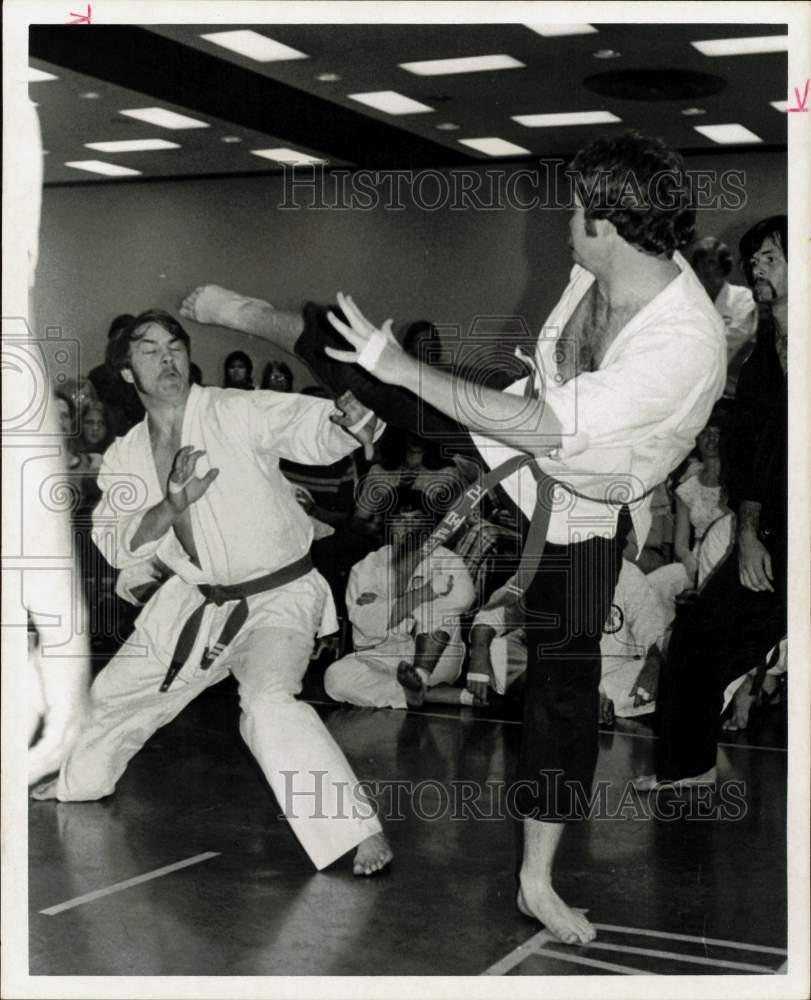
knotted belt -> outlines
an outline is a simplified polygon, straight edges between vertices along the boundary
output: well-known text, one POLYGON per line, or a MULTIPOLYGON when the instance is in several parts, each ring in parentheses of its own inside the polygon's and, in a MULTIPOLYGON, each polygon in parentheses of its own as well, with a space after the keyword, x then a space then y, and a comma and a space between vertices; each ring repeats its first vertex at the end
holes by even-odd
POLYGON ((191 614, 181 629, 168 671, 160 687, 161 692, 167 691, 175 678, 190 657, 199 633, 205 608, 212 603, 219 607, 226 603, 236 601, 236 605, 229 614, 215 644, 205 648, 200 663, 201 669, 207 670, 237 634, 247 618, 249 613, 247 598, 258 593, 270 591, 293 581, 314 569, 309 553, 298 560, 281 569, 241 584, 227 585, 214 585, 202 584, 197 587, 205 599, 191 614))

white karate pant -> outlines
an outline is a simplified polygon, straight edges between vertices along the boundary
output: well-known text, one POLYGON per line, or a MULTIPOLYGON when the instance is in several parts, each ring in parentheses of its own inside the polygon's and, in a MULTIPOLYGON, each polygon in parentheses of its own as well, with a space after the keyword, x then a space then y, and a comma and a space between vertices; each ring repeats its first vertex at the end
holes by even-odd
MULTIPOLYGON (((334 700, 364 707, 406 709, 407 705, 404 690, 397 680, 397 667, 401 661, 414 662, 415 640, 409 636, 393 635, 372 649, 355 652, 338 660, 327 669, 324 676, 325 692, 334 700)), ((427 683, 431 687, 444 683, 453 685, 460 675, 465 653, 460 627, 456 625, 451 629, 449 642, 441 655, 427 683)))
POLYGON ((166 693, 159 690, 183 615, 172 629, 156 633, 156 624, 178 609, 176 599, 195 589, 173 579, 167 582, 142 615, 132 636, 96 679, 91 690, 91 711, 79 740, 63 766, 57 784, 57 798, 62 802, 95 800, 110 794, 130 760, 158 728, 168 723, 204 689, 224 679, 230 670, 238 680, 241 706, 240 732, 262 769, 293 830, 316 868, 321 870, 381 828, 369 802, 360 793, 350 765, 312 706, 295 700, 308 665, 314 636, 323 607, 325 581, 316 573, 284 588, 249 599, 250 616, 232 643, 206 672, 198 667, 202 649, 216 637, 233 605, 208 606, 192 656, 166 693), (297 627, 281 626, 285 618, 297 627), (296 611, 287 611, 292 598, 296 611))

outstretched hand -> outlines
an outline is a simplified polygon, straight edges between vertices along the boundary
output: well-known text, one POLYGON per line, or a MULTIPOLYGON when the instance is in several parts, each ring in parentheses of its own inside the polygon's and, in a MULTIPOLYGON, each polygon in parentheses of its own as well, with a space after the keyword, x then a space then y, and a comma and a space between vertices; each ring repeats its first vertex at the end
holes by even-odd
POLYGON ((206 453, 202 450, 196 450, 191 446, 184 446, 176 453, 168 481, 166 498, 171 507, 179 514, 202 496, 219 474, 219 469, 213 467, 202 478, 196 475, 195 468, 197 460, 206 453))
POLYGON ((338 292, 337 301, 348 322, 343 322, 330 310, 327 315, 331 324, 351 346, 354 350, 341 350, 325 347, 326 354, 335 360, 357 364, 378 377, 381 381, 392 384, 402 381, 405 353, 394 336, 391 319, 387 319, 381 328, 375 327, 363 314, 355 304, 351 297, 338 292))

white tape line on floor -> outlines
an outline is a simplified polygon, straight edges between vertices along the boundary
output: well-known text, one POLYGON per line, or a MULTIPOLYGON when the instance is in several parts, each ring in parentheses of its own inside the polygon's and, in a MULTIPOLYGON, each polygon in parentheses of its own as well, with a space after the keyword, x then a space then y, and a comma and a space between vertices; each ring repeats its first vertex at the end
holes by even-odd
POLYGON ((220 852, 205 852, 189 858, 114 884, 104 888, 87 893, 51 907, 38 911, 44 915, 55 915, 75 907, 127 889, 210 859, 219 856, 220 852))
POLYGON ((785 949, 755 944, 750 944, 728 940, 653 930, 600 923, 595 923, 594 927, 603 930, 633 935, 657 937, 679 941, 692 942, 707 945, 785 956, 787 953, 785 949))
POLYGON ((682 963, 695 964, 745 972, 773 974, 775 970, 771 967, 740 962, 686 955, 680 953, 601 942, 592 942, 581 947, 591 949, 602 950, 669 960, 682 963))

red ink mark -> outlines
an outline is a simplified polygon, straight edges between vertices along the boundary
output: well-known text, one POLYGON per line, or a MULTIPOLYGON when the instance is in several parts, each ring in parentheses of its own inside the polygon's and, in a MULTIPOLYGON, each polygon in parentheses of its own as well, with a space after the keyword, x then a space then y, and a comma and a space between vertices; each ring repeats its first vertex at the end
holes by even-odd
POLYGON ((77 14, 73 12, 69 12, 73 20, 65 23, 72 24, 91 24, 91 5, 87 4, 87 14, 85 15, 77 14))
POLYGON ((809 112, 807 105, 809 94, 809 85, 811 81, 807 79, 802 98, 800 96, 799 88, 794 87, 794 94, 798 106, 786 108, 788 112, 809 112))

